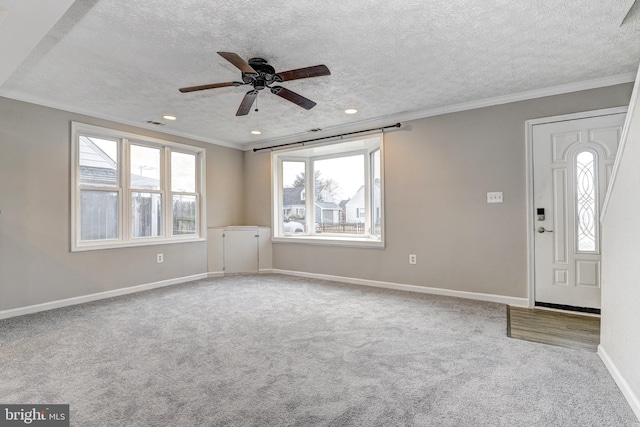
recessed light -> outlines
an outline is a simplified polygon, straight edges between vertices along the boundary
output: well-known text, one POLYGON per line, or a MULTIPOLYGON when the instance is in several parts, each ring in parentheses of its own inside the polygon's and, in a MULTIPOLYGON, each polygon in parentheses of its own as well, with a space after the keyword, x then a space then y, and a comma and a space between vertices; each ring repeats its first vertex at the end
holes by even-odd
POLYGON ((172 121, 177 120, 177 117, 172 115, 163 115, 163 118, 167 120, 171 120, 172 121))
POLYGON ((257 130, 253 130, 252 129, 251 134, 256 135, 260 135, 261 133, 261 131, 257 130))
POLYGON ((343 111, 347 114, 354 114, 358 112, 358 110, 354 108, 350 108, 343 111))

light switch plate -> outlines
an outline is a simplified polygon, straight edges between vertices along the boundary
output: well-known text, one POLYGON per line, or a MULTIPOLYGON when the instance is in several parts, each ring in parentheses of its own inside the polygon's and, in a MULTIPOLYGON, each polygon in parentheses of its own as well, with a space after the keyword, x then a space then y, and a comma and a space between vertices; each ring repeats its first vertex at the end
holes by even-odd
POLYGON ((487 195, 487 203, 503 203, 503 193, 501 192, 488 192, 487 195))

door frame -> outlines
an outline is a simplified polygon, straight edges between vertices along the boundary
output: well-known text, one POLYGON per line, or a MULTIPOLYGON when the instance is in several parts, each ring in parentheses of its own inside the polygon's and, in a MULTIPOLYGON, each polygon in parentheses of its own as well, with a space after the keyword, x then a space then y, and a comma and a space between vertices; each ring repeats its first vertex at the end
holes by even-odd
MULTIPOLYGON (((535 236, 534 229, 535 227, 533 175, 533 126, 538 125, 596 117, 623 113, 627 113, 629 107, 625 106, 560 115, 527 120, 525 123, 526 157, 526 190, 527 194, 526 198, 527 254, 527 272, 528 290, 527 294, 529 308, 534 308, 535 304, 535 236)), ((608 195, 602 195, 606 198, 608 195)))

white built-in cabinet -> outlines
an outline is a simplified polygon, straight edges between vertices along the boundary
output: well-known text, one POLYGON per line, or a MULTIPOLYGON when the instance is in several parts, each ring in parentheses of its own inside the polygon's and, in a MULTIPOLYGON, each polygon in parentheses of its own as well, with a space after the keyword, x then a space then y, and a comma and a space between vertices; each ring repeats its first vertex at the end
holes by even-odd
POLYGON ((270 227, 252 226, 230 226, 224 227, 209 228, 207 237, 208 241, 208 270, 210 274, 225 274, 270 272, 272 268, 271 231, 270 227))

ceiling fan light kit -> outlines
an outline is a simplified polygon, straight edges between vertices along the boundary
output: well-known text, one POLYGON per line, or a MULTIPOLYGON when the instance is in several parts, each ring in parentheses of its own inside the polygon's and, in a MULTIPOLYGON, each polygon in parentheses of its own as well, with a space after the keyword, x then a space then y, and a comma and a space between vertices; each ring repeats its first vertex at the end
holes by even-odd
POLYGON ((237 111, 236 116, 248 115, 259 92, 267 88, 274 94, 303 108, 308 110, 314 107, 316 103, 284 87, 272 84, 293 80, 330 75, 330 70, 324 65, 319 65, 297 69, 276 73, 275 69, 263 58, 252 58, 246 61, 236 54, 231 52, 219 52, 217 53, 231 63, 241 71, 242 82, 238 81, 210 84, 180 88, 180 92, 184 93, 225 87, 250 85, 254 88, 246 93, 237 111))

